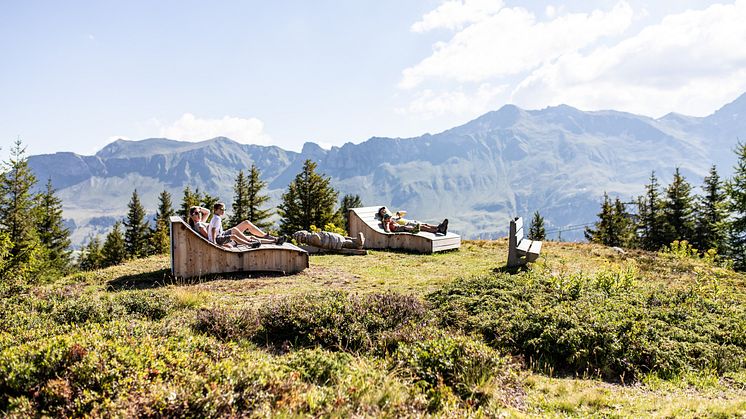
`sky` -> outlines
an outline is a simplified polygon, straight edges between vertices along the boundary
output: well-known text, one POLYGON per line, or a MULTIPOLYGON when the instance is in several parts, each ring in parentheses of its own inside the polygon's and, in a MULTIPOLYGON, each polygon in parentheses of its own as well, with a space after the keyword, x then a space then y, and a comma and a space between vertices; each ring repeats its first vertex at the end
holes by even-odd
POLYGON ((307 140, 328 147, 361 142, 374 136, 407 138, 443 131, 510 103, 529 110, 565 104, 584 110, 613 109, 656 117, 672 112, 705 117, 746 91, 746 0, 726 1, 675 0, 523 1, 498 0, 218 1, 65 1, 7 0, 0 3, 0 155, 6 156, 13 142, 20 138, 29 155, 69 151, 90 156, 114 139, 168 138, 195 142, 223 135, 243 143, 274 145, 297 152, 307 140))

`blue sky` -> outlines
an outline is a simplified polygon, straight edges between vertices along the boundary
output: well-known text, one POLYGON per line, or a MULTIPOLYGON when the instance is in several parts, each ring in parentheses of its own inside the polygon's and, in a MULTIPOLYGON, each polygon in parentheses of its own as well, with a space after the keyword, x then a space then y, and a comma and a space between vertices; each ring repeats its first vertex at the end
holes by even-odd
POLYGON ((246 143, 271 144, 298 151, 306 140, 329 146, 363 141, 372 136, 406 137, 442 131, 510 103, 532 110, 564 103, 586 110, 617 109, 659 117, 670 111, 705 116, 746 91, 746 0, 723 2, 686 0, 668 1, 523 2, 486 0, 414 1, 410 0, 257 2, 253 1, 126 1, 31 1, 0 2, 0 153, 4 155, 13 141, 20 137, 30 154, 70 151, 90 155, 115 138, 138 139, 163 136, 185 140, 202 140, 222 134, 246 143))

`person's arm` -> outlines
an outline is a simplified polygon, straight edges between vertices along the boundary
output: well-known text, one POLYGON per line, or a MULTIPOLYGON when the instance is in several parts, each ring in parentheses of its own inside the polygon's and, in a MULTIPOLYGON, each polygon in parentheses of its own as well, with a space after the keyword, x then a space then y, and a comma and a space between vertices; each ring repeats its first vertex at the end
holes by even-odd
POLYGON ((198 207, 198 210, 200 214, 200 221, 205 222, 207 222, 207 218, 208 219, 210 214, 210 210, 207 209, 202 207, 198 207))

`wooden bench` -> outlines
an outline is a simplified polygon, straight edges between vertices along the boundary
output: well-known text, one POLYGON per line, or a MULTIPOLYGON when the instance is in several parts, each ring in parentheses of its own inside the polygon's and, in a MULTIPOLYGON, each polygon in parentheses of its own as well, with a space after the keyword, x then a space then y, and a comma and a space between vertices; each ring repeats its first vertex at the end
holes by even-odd
POLYGON ((173 277, 184 278, 222 273, 247 272, 276 272, 284 274, 290 274, 300 272, 309 266, 308 252, 288 242, 280 246, 272 244, 263 244, 258 248, 253 249, 246 246, 230 248, 219 246, 209 241, 189 227, 179 216, 172 216, 170 220, 171 248, 171 270, 173 277))
POLYGON ((517 217, 510 221, 510 230, 508 252, 508 259, 507 266, 512 267, 524 265, 528 262, 534 262, 539 256, 542 245, 541 241, 530 240, 524 237, 524 226, 522 217, 517 217))
POLYGON ((430 253, 460 248, 461 240, 459 235, 450 232, 445 235, 423 232, 415 234, 402 232, 396 233, 386 232, 383 228, 381 221, 376 217, 378 209, 382 206, 354 208, 349 210, 349 234, 354 237, 360 232, 364 232, 365 240, 364 248, 381 250, 388 249, 399 249, 422 253, 430 253))

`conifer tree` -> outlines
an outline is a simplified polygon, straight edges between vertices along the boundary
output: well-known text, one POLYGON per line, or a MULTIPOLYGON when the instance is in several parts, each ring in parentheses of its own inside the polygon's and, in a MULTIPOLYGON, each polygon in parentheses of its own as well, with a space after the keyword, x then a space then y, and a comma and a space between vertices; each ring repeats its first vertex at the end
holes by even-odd
POLYGON ((230 219, 230 225, 238 225, 241 221, 249 219, 248 210, 248 199, 247 195, 248 187, 248 181, 243 171, 241 169, 235 179, 234 188, 234 200, 231 208, 232 212, 232 215, 230 219))
POLYGON ((159 202, 157 211, 155 215, 154 223, 154 227, 150 234, 150 247, 154 254, 164 254, 169 252, 170 246, 170 217, 174 215, 174 211, 172 205, 171 194, 165 190, 159 194, 159 202))
POLYGON ((730 225, 729 254, 734 263, 734 268, 742 271, 746 270, 746 142, 739 141, 736 148, 737 159, 733 177, 727 184, 727 189, 730 200, 730 207, 732 220, 730 225))
POLYGON ((618 243, 614 246, 625 247, 634 247, 634 237, 632 217, 627 211, 624 203, 616 196, 614 204, 614 224, 619 238, 618 243))
POLYGON ((262 181, 260 171, 253 163, 248 174, 247 201, 248 219, 260 228, 267 228, 273 225, 268 219, 273 215, 271 210, 262 208, 270 199, 268 195, 263 195, 262 191, 267 185, 266 181, 262 181))
POLYGON ((107 235, 102 248, 101 249, 101 266, 111 266, 120 264, 127 259, 127 254, 124 237, 121 230, 122 222, 120 221, 116 221, 111 231, 107 235))
POLYGON ((90 235, 87 244, 83 246, 79 259, 79 266, 81 270, 95 270, 103 267, 103 258, 101 242, 99 236, 90 235))
POLYGON ((546 234, 543 217, 540 215, 539 211, 535 211, 532 218, 531 225, 529 230, 528 237, 531 240, 537 240, 541 241, 546 239, 546 234))
POLYGON ((36 179, 28 165, 28 161, 21 141, 17 140, 11 151, 10 159, 3 164, 3 172, 0 176, 0 232, 6 233, 11 242, 5 270, 22 279, 30 279, 32 273, 39 268, 39 259, 42 248, 36 230, 33 197, 31 190, 36 183, 36 179))
POLYGON ((619 242, 614 219, 614 208, 608 195, 605 191, 604 193, 604 199, 601 205, 601 211, 598 213, 599 221, 595 223, 594 228, 588 227, 585 228, 584 235, 589 242, 602 244, 608 246, 619 246, 619 242))
POLYGON ((200 204, 201 198, 198 190, 193 193, 189 186, 185 186, 183 193, 183 196, 181 206, 178 212, 179 216, 186 221, 188 217, 189 208, 193 206, 197 206, 200 204))
POLYGON ((310 230, 312 225, 322 229, 326 224, 333 223, 336 214, 334 208, 339 194, 330 185, 330 178, 315 172, 317 165, 310 160, 306 160, 302 170, 288 186, 287 190, 282 196, 282 202, 278 207, 278 213, 281 218, 280 230, 284 234, 290 234, 299 230, 310 230))
POLYGON ((642 199, 638 200, 638 210, 639 218, 637 227, 639 236, 639 241, 642 248, 648 250, 659 250, 666 243, 665 230, 665 219, 663 211, 663 204, 659 193, 660 186, 653 170, 650 179, 650 183, 645 186, 646 192, 642 199))
POLYGON ((727 249, 727 229, 728 205, 727 196, 723 188, 723 184, 717 172, 715 165, 712 165, 708 176, 704 177, 704 185, 702 186, 703 194, 697 197, 695 208, 695 230, 693 243, 696 248, 703 252, 713 249, 722 255, 727 249))
POLYGON ((71 262, 70 239, 70 231, 63 225, 62 210, 62 202, 55 194, 50 177, 47 182, 45 191, 38 195, 37 204, 35 209, 36 217, 36 226, 40 242, 46 249, 46 254, 47 267, 57 275, 65 274, 68 270, 71 262))
POLYGON ((147 233, 149 228, 148 223, 145 219, 145 211, 141 203, 135 188, 128 206, 128 213, 124 222, 125 232, 125 247, 128 258, 139 258, 147 256, 149 252, 148 246, 147 233))
POLYGON ((693 199, 691 195, 691 186, 681 174, 679 168, 676 168, 672 182, 666 190, 666 196, 663 202, 663 212, 665 221, 664 228, 664 244, 669 244, 675 240, 686 240, 691 242, 693 237, 694 225, 693 199))
POLYGON ((349 234, 349 209, 354 208, 358 208, 364 206, 359 195, 345 194, 341 202, 339 219, 340 217, 343 221, 344 228, 349 234))

